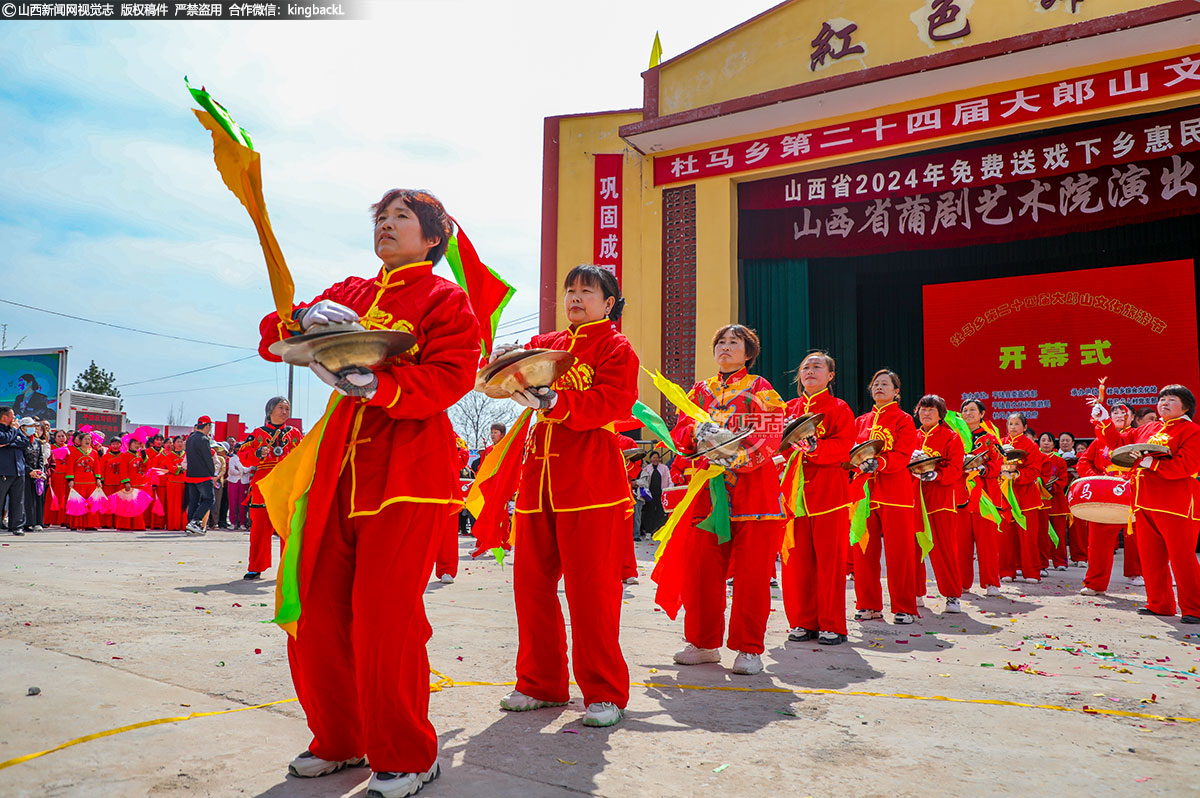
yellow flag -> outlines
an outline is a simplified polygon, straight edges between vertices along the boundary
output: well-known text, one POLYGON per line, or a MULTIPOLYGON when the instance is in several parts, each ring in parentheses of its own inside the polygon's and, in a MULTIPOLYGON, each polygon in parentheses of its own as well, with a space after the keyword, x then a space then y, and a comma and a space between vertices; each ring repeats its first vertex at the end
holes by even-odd
POLYGON ((300 329, 293 319, 294 282, 272 229, 267 213, 262 191, 260 154, 233 140, 226 130, 206 111, 193 109, 200 123, 211 132, 214 144, 214 160, 224 183, 239 199, 248 212, 256 228, 266 263, 273 296, 279 316, 284 325, 294 330, 300 329))
POLYGON ((658 31, 656 31, 649 62, 649 67, 652 68, 658 66, 660 62, 662 53, 662 46, 660 40, 658 31))
POLYGON ((709 413, 694 403, 683 389, 669 380, 657 370, 651 372, 643 367, 644 371, 652 378, 654 384, 667 399, 681 412, 693 419, 700 422, 711 422, 712 418, 709 413))

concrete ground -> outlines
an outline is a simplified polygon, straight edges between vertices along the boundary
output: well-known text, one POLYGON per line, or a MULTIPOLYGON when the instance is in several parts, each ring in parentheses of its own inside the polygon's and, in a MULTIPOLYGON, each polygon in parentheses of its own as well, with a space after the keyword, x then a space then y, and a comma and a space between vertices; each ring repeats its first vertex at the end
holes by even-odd
MULTIPOLYGON (((583 728, 578 691, 568 707, 520 714, 501 713, 496 704, 508 686, 457 686, 433 694, 430 712, 440 735, 443 776, 422 794, 433 796, 688 796, 709 794, 824 796, 1178 796, 1200 794, 1200 723, 1086 713, 1083 708, 1200 719, 1200 629, 1133 613, 1145 595, 1117 575, 1109 597, 1079 597, 1081 569, 1054 573, 1040 585, 1005 585, 1003 598, 968 597, 963 615, 945 615, 935 594, 915 626, 851 622, 850 644, 830 648, 786 642, 786 622, 775 590, 763 675, 732 676, 730 651, 721 664, 684 668, 671 663, 683 629, 654 608, 649 574, 653 548, 639 545, 643 583, 627 589, 621 640, 635 684, 625 721, 609 730, 583 728), (895 694, 1031 704, 1036 707, 895 698, 895 694), (752 691, 685 689, 684 685, 752 691)), ((5 761, 94 733, 150 720, 244 707, 292 697, 283 632, 271 624, 274 570, 260 583, 241 580, 248 543, 244 533, 214 531, 202 539, 166 532, 73 532, 54 530, 0 540, 0 796, 362 796, 368 771, 354 770, 313 781, 286 777, 286 765, 311 739, 295 702, 111 734, 6 768, 5 761)), ((468 559, 465 541, 459 580, 453 585, 431 584, 425 597, 435 635, 429 646, 432 666, 456 681, 513 681, 516 637, 510 568, 468 559)))

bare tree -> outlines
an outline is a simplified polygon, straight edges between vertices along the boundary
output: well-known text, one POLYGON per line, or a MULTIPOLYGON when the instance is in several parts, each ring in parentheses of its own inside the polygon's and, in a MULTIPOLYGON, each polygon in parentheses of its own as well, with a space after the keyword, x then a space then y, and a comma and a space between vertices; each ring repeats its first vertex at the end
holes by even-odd
POLYGON ((482 448, 490 443, 489 434, 492 424, 499 423, 509 427, 518 415, 517 405, 511 401, 493 399, 480 392, 472 390, 449 409, 449 415, 456 433, 465 440, 470 448, 482 448))
POLYGON ((174 403, 170 404, 167 414, 166 422, 168 426, 177 426, 183 424, 183 411, 184 407, 183 402, 180 402, 177 411, 174 403))

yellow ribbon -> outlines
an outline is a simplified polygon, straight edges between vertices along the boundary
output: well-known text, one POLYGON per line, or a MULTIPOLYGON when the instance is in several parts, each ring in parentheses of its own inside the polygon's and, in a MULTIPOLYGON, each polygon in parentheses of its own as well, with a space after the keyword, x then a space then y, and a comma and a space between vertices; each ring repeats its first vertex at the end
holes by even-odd
POLYGON ((722 474, 725 470, 722 466, 711 464, 708 467, 694 474, 682 499, 672 512, 667 521, 651 538, 660 544, 655 554, 656 561, 661 557, 675 529, 701 490, 705 488, 712 477, 722 474))

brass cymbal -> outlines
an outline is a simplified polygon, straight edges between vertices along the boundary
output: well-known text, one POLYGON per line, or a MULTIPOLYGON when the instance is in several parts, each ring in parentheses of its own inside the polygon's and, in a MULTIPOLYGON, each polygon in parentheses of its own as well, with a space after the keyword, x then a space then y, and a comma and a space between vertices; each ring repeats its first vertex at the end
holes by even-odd
POLYGON ((503 355, 479 373, 479 379, 483 382, 482 392, 493 398, 509 398, 516 392, 527 388, 551 386, 557 379, 568 372, 576 361, 575 356, 568 351, 547 349, 520 350, 520 356, 515 352, 503 355))
POLYGON ((922 474, 937 470, 943 458, 939 456, 924 456, 912 461, 908 465, 909 470, 914 474, 922 474))
POLYGON ((727 457, 736 456, 740 448, 739 443, 754 432, 753 428, 747 428, 737 433, 731 438, 722 444, 699 450, 692 457, 698 457, 703 456, 709 459, 718 459, 727 457))
POLYGON ((271 345, 268 349, 289 364, 307 366, 316 360, 333 373, 354 366, 370 368, 390 358, 408 351, 416 342, 416 336, 409 332, 388 330, 365 330, 359 323, 320 325, 316 330, 282 340, 271 345))
POLYGON ((1113 464, 1123 468, 1130 468, 1134 466, 1144 457, 1148 455, 1154 455, 1159 456, 1170 455, 1169 447, 1157 444, 1141 443, 1133 443, 1124 445, 1112 450, 1110 458, 1113 464))
POLYGON ((854 468, 860 465, 866 461, 875 457, 882 451, 885 445, 884 441, 879 439, 870 439, 856 445, 850 450, 848 468, 854 468))
POLYGON ((805 438, 816 436, 818 426, 824 420, 824 413, 819 413, 804 414, 790 422, 783 430, 780 446, 781 451, 805 438))

